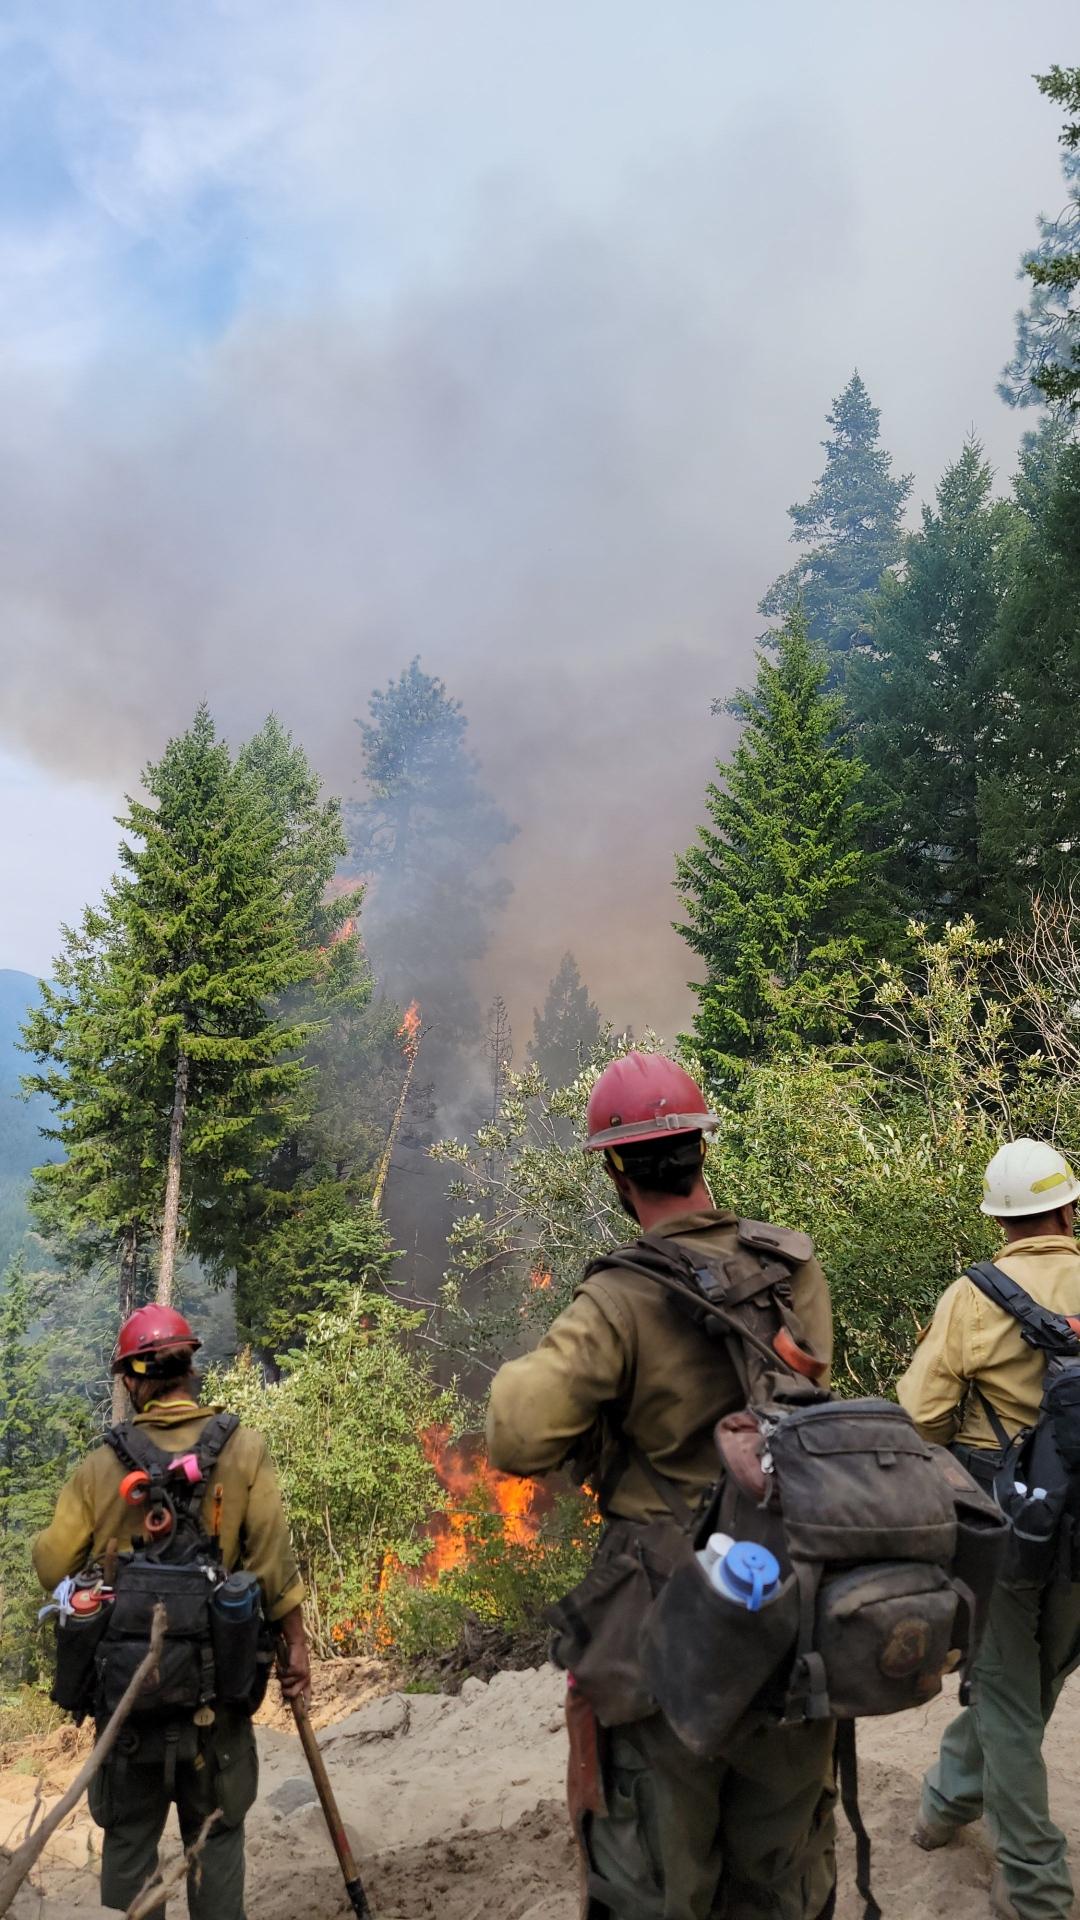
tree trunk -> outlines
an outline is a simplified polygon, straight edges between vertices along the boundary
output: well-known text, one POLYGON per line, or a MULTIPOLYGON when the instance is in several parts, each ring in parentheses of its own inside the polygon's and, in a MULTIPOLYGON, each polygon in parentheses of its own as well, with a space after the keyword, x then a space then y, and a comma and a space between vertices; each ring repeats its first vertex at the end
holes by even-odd
MULTIPOLYGON (((126 1229, 122 1243, 119 1273, 118 1301, 119 1323, 121 1327, 135 1309, 138 1244, 137 1230, 133 1222, 126 1229)), ((113 1377, 112 1400, 112 1420, 114 1424, 120 1423, 129 1415, 128 1397, 122 1378, 118 1375, 113 1377)))
POLYGON ((170 1125, 167 1175, 162 1229, 160 1263, 156 1298, 159 1304, 171 1305, 173 1300, 175 1264, 178 1235, 182 1142, 189 1087, 190 1057, 181 1049, 177 1061, 174 1088, 174 1099, 170 1125))

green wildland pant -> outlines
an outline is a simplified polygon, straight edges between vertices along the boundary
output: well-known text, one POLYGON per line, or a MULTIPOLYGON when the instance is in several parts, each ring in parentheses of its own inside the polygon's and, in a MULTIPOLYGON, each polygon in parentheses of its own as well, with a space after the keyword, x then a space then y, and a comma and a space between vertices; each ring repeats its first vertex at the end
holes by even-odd
POLYGON ((104 1832, 101 1884, 102 1905, 125 1911, 157 1869, 159 1844, 171 1803, 175 1800, 183 1845, 192 1846, 210 1814, 218 1814, 188 1875, 187 1897, 190 1920, 244 1920, 244 1819, 257 1794, 258 1757, 251 1719, 222 1709, 212 1727, 197 1730, 188 1725, 171 1755, 159 1729, 125 1751, 117 1751, 90 1785, 90 1812, 104 1832))
POLYGON ((783 1920, 816 1920, 831 1909, 835 1883, 833 1758, 834 1726, 829 1722, 792 1728, 762 1726, 737 1742, 724 1760, 702 1761, 685 1748, 660 1714, 649 1719, 599 1732, 603 1812, 596 1807, 578 1823, 588 1865, 588 1914, 624 1920, 783 1920))
POLYGON ((1002 1583, 993 1590, 985 1638, 973 1671, 972 1704, 945 1729, 938 1760, 924 1778, 923 1812, 960 1826, 985 1816, 1009 1896, 1023 1920, 1061 1920, 1073 1910, 1073 1886, 1067 1863, 1065 1837, 1050 1817, 1047 1778, 1042 1749, 1045 1730, 1067 1676, 1080 1664, 1080 1584, 1002 1583))

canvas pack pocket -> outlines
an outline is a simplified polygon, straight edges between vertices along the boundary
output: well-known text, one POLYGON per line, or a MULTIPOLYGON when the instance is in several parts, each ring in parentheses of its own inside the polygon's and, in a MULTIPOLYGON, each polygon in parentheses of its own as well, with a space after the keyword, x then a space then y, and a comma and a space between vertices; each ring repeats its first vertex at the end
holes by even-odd
POLYGON ((831 1712, 842 1719, 901 1711, 924 1703, 941 1691, 942 1675, 958 1664, 967 1634, 967 1621, 959 1619, 960 1603, 957 1590, 942 1569, 923 1563, 892 1562, 853 1568, 825 1580, 819 1590, 813 1643, 823 1662, 831 1712))
POLYGON ((781 1682, 790 1666, 798 1628, 799 1608, 797 1582, 791 1574, 759 1609, 753 1612, 718 1593, 695 1559, 677 1569, 642 1624, 642 1660, 644 1673, 655 1699, 679 1739, 695 1754, 710 1759, 721 1755, 762 1691, 781 1682))
POLYGON ((668 1525, 640 1528, 618 1521, 612 1528, 587 1576, 566 1596, 545 1611, 554 1632, 550 1653, 555 1664, 572 1674, 603 1725, 616 1726, 646 1717, 655 1711, 655 1701, 644 1677, 641 1661, 641 1630, 644 1619, 675 1564, 690 1548, 680 1535, 668 1525))

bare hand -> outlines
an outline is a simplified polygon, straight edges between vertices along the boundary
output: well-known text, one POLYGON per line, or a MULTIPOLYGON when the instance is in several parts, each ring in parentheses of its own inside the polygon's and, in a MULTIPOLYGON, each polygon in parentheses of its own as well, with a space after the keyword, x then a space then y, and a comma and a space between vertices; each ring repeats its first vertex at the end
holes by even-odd
POLYGON ((284 1700, 291 1701, 299 1697, 310 1698, 311 1686, 310 1656, 300 1608, 297 1607, 279 1622, 280 1632, 278 1663, 278 1675, 284 1700))

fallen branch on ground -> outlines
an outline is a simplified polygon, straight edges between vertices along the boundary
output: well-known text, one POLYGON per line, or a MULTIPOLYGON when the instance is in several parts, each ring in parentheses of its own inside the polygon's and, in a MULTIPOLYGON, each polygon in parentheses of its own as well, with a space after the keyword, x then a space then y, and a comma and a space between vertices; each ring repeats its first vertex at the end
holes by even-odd
POLYGON ((149 1648, 103 1732, 70 1787, 42 1821, 39 1827, 14 1852, 0 1879, 0 1917, 7 1913, 19 1888, 28 1876, 52 1835, 78 1803, 92 1780, 108 1758, 144 1686, 155 1673, 166 1626, 166 1609, 159 1603, 154 1610, 149 1648))
POLYGON ((155 1876, 136 1898, 125 1914, 125 1920, 147 1920, 148 1916, 160 1913, 167 1899, 186 1879, 191 1866, 196 1862, 204 1847, 211 1830, 220 1817, 220 1809, 216 1809, 206 1818, 192 1846, 174 1859, 163 1872, 155 1876))

